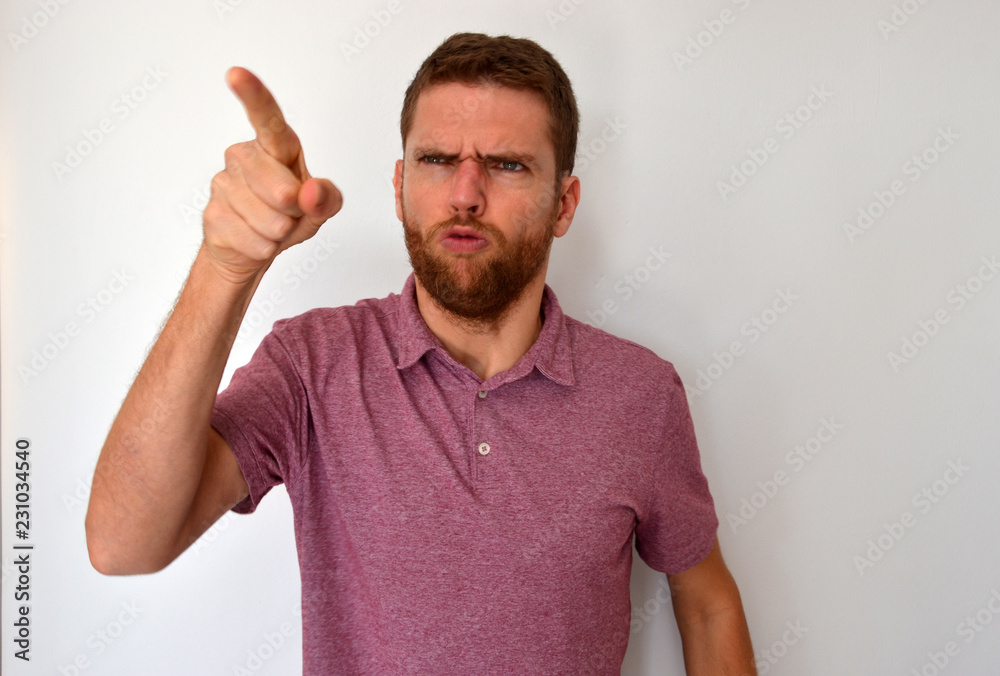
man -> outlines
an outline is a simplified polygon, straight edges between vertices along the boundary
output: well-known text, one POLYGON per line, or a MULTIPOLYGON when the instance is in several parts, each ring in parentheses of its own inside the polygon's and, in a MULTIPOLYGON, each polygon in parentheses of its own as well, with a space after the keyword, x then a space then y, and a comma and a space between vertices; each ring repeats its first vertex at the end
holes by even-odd
POLYGON ((341 206, 341 194, 330 181, 309 175, 299 143, 267 89, 249 72, 234 67, 227 76, 257 133, 255 141, 230 146, 204 215, 205 238, 176 306, 126 398, 99 457, 86 521, 92 565, 107 575, 152 572, 165 567, 227 510, 249 513, 272 486, 285 483, 293 506, 303 594, 304 669, 307 674, 617 674, 626 649, 630 617, 629 585, 632 537, 643 560, 668 574, 689 674, 753 674, 753 657, 738 590, 719 553, 713 504, 703 475, 682 385, 673 367, 648 350, 566 317, 545 281, 550 244, 568 231, 580 198, 580 181, 571 175, 579 119, 569 81, 553 56, 529 40, 461 34, 450 37, 422 65, 406 94, 400 123, 404 155, 395 168, 396 205, 414 270, 400 294, 280 320, 227 390, 215 397, 236 331, 260 279, 278 253, 312 236, 341 206))

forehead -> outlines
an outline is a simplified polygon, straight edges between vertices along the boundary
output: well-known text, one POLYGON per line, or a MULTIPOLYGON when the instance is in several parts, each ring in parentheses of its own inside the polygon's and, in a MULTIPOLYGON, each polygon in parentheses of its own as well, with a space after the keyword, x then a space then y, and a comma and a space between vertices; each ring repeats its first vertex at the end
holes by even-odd
POLYGON ((554 152, 549 134, 549 113, 547 105, 541 95, 533 91, 490 85, 473 85, 453 82, 433 85, 421 92, 415 106, 412 126, 406 140, 407 147, 430 144, 465 145, 470 142, 501 146, 516 144, 518 149, 538 151, 540 147, 547 147, 554 152))

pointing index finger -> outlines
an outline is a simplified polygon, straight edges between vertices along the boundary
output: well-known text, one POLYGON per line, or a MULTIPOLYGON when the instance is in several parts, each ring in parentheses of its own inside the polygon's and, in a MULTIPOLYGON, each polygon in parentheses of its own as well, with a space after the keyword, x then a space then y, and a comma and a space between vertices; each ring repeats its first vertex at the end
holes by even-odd
POLYGON ((255 131, 258 141, 267 153, 285 165, 291 167, 300 155, 300 144, 297 136, 285 120, 279 106, 271 93, 253 73, 241 67, 233 67, 227 73, 226 78, 229 86, 240 100, 255 131))

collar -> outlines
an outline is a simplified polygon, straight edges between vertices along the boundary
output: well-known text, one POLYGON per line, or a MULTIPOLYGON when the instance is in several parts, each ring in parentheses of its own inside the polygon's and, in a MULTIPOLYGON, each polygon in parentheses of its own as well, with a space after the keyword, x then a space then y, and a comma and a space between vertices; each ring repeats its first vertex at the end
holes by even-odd
MULTIPOLYGON (((566 319, 552 289, 546 284, 544 288, 541 309, 544 317, 542 328, 535 342, 513 367, 495 375, 483 384, 485 389, 490 389, 526 376, 535 368, 552 382, 570 387, 574 382, 572 341, 566 325, 566 319)), ((430 330, 419 311, 416 298, 414 273, 410 272, 398 300, 398 340, 399 348, 396 365, 399 370, 410 368, 429 351, 436 351, 443 360, 465 370, 475 377, 470 369, 453 358, 440 341, 430 330)))

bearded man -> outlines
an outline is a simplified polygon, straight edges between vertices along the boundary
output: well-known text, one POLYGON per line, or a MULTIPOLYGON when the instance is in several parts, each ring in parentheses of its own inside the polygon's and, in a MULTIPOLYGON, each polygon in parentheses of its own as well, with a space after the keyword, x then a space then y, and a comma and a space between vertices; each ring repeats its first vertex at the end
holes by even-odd
POLYGON ((223 393, 216 395, 237 329, 263 274, 280 252, 309 238, 343 203, 334 183, 309 175, 299 142, 268 90, 250 72, 234 67, 227 76, 256 131, 256 140, 230 146, 204 215, 204 240, 177 304, 123 404, 97 462, 86 526, 92 564, 105 574, 148 573, 164 568, 226 511, 252 512, 271 487, 284 483, 291 501, 302 581, 303 662, 305 674, 618 674, 627 646, 631 615, 629 588, 633 544, 646 563, 668 576, 689 674, 753 674, 753 657, 739 592, 719 553, 716 514, 700 462, 684 391, 674 368, 649 350, 565 316, 545 280, 551 243, 568 232, 580 199, 580 180, 572 175, 579 116, 569 80, 553 56, 530 40, 459 33, 445 41, 422 65, 405 95, 401 119, 403 155, 394 168, 395 201, 413 268, 400 293, 280 320, 223 393))

